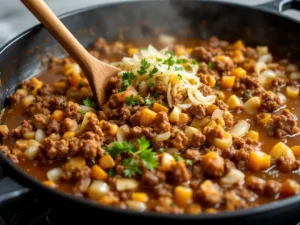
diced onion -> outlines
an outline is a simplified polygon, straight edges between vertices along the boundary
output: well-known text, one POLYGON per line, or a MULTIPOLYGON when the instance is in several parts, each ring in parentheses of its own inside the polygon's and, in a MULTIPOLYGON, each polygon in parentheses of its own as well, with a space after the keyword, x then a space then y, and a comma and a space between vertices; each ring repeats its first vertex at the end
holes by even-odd
POLYGON ((258 59, 258 62, 264 62, 262 63, 272 62, 273 60, 273 56, 270 54, 266 54, 262 56, 258 59))
POLYGON ((252 97, 247 101, 244 103, 244 111, 251 115, 254 115, 258 113, 260 105, 261 105, 261 100, 260 98, 256 96, 257 97, 252 97))
POLYGON ((147 95, 148 85, 146 81, 141 81, 141 83, 139 85, 139 93, 140 93, 142 97, 146 97, 147 95))
POLYGON ((137 189, 139 185, 139 182, 134 179, 126 178, 120 178, 116 180, 116 187, 117 191, 132 191, 137 189))
POLYGON ((298 66, 294 64, 290 64, 292 63, 288 64, 288 66, 286 68, 287 71, 290 72, 297 72, 298 70, 298 66))
POLYGON ((223 111, 219 109, 218 109, 214 110, 214 111, 211 117, 212 120, 223 117, 223 111))
POLYGON ((45 132, 43 130, 39 129, 38 129, 35 134, 35 140, 40 143, 41 143, 46 136, 45 132))
POLYGON ((102 196, 107 195, 110 189, 107 183, 102 181, 96 180, 95 179, 89 187, 88 190, 88 196, 89 198, 95 200, 99 200, 102 196))
POLYGON ((145 203, 139 201, 131 200, 127 200, 125 203, 128 208, 136 211, 141 212, 145 211, 147 208, 145 204, 145 203))
POLYGON ((257 46, 256 49, 259 55, 261 56, 267 54, 269 52, 268 47, 269 46, 257 46))
POLYGON ((222 185, 227 186, 231 186, 235 184, 240 184, 244 183, 244 178, 245 176, 243 172, 237 169, 233 168, 224 176, 224 177, 220 179, 222 185))
POLYGON ((243 120, 241 120, 236 124, 235 125, 231 131, 231 134, 233 137, 240 138, 246 135, 247 134, 250 127, 250 125, 247 121, 243 120))
POLYGON ((80 105, 80 110, 86 113, 86 112, 90 112, 97 113, 97 110, 91 107, 83 105, 80 105))
POLYGON ((54 183, 58 183, 62 174, 63 170, 60 168, 54 168, 52 169, 47 172, 47 176, 48 180, 50 180, 54 182, 54 183))
POLYGON ((171 135, 171 132, 169 131, 161 134, 158 134, 155 138, 156 141, 165 141, 169 139, 171 135))
POLYGON ((34 140, 29 140, 27 149, 24 151, 24 155, 30 160, 32 160, 36 157, 39 152, 40 148, 38 147, 40 147, 40 143, 34 140))
POLYGON ((200 132, 199 131, 199 130, 193 127, 189 126, 188 125, 185 129, 185 133, 188 138, 191 139, 194 133, 200 132))
POLYGON ((285 95, 281 93, 276 93, 276 94, 279 98, 281 103, 286 103, 287 99, 285 95))
POLYGON ((169 107, 172 107, 173 103, 172 103, 171 88, 171 83, 168 84, 167 95, 167 99, 169 107))
POLYGON ((292 72, 290 75, 290 79, 295 80, 300 79, 300 72, 292 72))
POLYGON ((267 69, 267 65, 263 62, 259 62, 255 64, 255 71, 259 76, 261 72, 262 71, 264 70, 267 69))
POLYGON ((126 140, 125 131, 120 127, 119 126, 116 136, 118 142, 124 142, 126 140))
POLYGON ((174 44, 176 40, 177 39, 173 36, 164 34, 162 34, 159 36, 159 40, 160 44, 165 45, 163 46, 168 46, 174 44))
POLYGON ((174 106, 174 107, 170 115, 169 114, 169 118, 170 122, 177 122, 179 121, 179 117, 181 112, 181 108, 177 106, 174 106))

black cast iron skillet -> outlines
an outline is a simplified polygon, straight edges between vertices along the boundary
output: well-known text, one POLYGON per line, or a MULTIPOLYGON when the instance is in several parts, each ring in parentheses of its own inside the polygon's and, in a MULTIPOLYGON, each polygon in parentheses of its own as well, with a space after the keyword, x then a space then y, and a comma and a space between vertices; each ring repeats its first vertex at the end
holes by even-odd
MULTIPOLYGON (((63 22, 79 40, 83 45, 88 47, 99 35, 109 40, 115 39, 121 29, 126 28, 123 37, 127 40, 153 39, 162 33, 171 34, 183 39, 192 37, 205 38, 215 35, 222 39, 234 41, 238 39, 244 40, 247 45, 267 45, 283 56, 299 56, 300 23, 281 14, 285 9, 300 9, 300 1, 292 0, 277 1, 254 7, 211 1, 181 0, 156 1, 146 0, 148 1, 131 1, 90 7, 66 14, 61 17, 63 22)), ((204 214, 195 216, 185 215, 166 215, 150 213, 140 213, 108 207, 93 203, 84 199, 77 198, 46 187, 20 169, 4 156, 1 151, 0 155, 6 170, 10 171, 11 175, 0 180, 0 212, 10 203, 24 197, 33 196, 48 202, 52 205, 65 211, 65 217, 70 221, 75 217, 77 223, 81 220, 86 224, 90 221, 99 223, 104 222, 107 217, 111 223, 120 220, 132 223, 138 221, 161 222, 180 223, 189 221, 203 224, 207 222, 211 224, 218 224, 228 222, 232 224, 263 224, 267 223, 280 224, 291 224, 293 218, 300 218, 297 213, 300 209, 300 196, 294 197, 262 206, 257 208, 216 214, 204 214)), ((36 26, 21 34, 5 45, 0 51, 0 77, 2 84, 0 88, 0 105, 3 109, 8 103, 8 98, 23 80, 29 78, 45 68, 42 60, 50 53, 54 56, 63 56, 64 52, 57 43, 42 26, 36 26)))

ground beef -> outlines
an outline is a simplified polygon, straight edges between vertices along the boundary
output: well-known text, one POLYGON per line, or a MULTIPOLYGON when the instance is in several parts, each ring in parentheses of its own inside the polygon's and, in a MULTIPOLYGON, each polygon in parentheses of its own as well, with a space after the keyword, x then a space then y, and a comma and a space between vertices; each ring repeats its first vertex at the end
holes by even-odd
POLYGON ((53 90, 48 84, 43 84, 41 88, 38 89, 37 94, 40 96, 48 96, 52 94, 53 90))
POLYGON ((223 53, 221 49, 219 48, 214 48, 208 47, 206 48, 202 46, 199 46, 194 48, 191 54, 191 57, 197 59, 197 61, 202 62, 202 61, 209 62, 213 61, 214 57, 223 53))
POLYGON ((10 99, 12 102, 13 103, 17 104, 18 102, 19 104, 20 100, 28 95, 28 90, 24 89, 19 89, 12 95, 11 95, 10 99))
POLYGON ((285 85, 286 82, 285 79, 284 79, 280 77, 276 77, 272 79, 271 83, 272 87, 276 88, 277 89, 285 85))
POLYGON ((220 177, 223 175, 225 167, 225 163, 224 160, 219 154, 212 152, 211 154, 207 155, 204 156, 201 161, 202 168, 205 174, 212 177, 220 177))
POLYGON ((208 143, 212 143, 215 138, 222 138, 223 136, 223 131, 220 127, 216 126, 218 127, 207 127, 204 132, 205 132, 206 139, 208 143))
POLYGON ((209 180, 205 180, 200 186, 200 187, 199 191, 196 194, 196 198, 200 201, 210 206, 214 206, 218 204, 222 201, 222 193, 219 186, 215 183, 209 180))
POLYGON ((281 189, 281 183, 275 180, 268 180, 266 183, 265 190, 264 194, 269 197, 273 197, 279 193, 281 189))
POLYGON ((215 61, 215 66, 218 70, 223 72, 224 71, 229 71, 233 69, 235 65, 233 61, 232 62, 231 58, 228 57, 228 60, 225 60, 216 58, 215 61))
POLYGON ((49 117, 45 115, 41 114, 37 114, 33 116, 32 121, 34 126, 38 129, 45 129, 47 126, 49 122, 49 117))
POLYGON ((252 175, 248 177, 246 181, 246 187, 251 190, 261 195, 264 193, 266 185, 266 181, 265 180, 252 175))
POLYGON ((191 160, 195 162, 200 161, 201 155, 199 150, 191 149, 187 149, 184 153, 184 157, 191 160))
POLYGON ((189 172, 188 171, 184 162, 185 161, 181 161, 183 160, 176 162, 172 167, 172 169, 168 175, 168 179, 171 183, 176 184, 180 184, 189 180, 190 176, 189 172))
POLYGON ((294 135, 299 133, 300 131, 299 127, 297 127, 297 125, 296 116, 289 111, 288 109, 284 109, 279 115, 272 115, 272 119, 270 121, 267 125, 267 135, 272 136, 280 138, 290 135, 294 135))
POLYGON ((167 113, 163 112, 158 112, 154 121, 154 126, 153 124, 154 130, 158 133, 163 133, 169 131, 170 131, 171 127, 167 113))
POLYGON ((53 133, 59 133, 60 129, 60 124, 59 122, 55 120, 51 120, 48 125, 47 128, 47 132, 46 130, 47 135, 49 135, 53 133))
POLYGON ((228 109, 228 105, 223 101, 219 99, 216 99, 215 103, 214 103, 219 109, 224 110, 228 109))
POLYGON ((91 178, 86 178, 82 179, 76 182, 75 186, 72 189, 72 193, 76 196, 83 197, 87 192, 89 186, 91 182, 91 178))
POLYGON ((138 111, 136 113, 131 116, 130 117, 129 121, 130 119, 130 124, 133 126, 138 126, 140 124, 139 120, 140 122, 141 113, 142 112, 138 111))
POLYGON ((198 133, 194 133, 192 136, 191 141, 191 147, 198 148, 205 143, 206 140, 206 136, 201 133, 202 132, 197 132, 198 133))
POLYGON ((160 196, 171 197, 173 196, 172 191, 172 186, 168 184, 164 183, 160 183, 155 186, 154 186, 153 190, 155 194, 155 195, 160 196))
POLYGON ((184 209, 179 207, 175 205, 174 204, 171 198, 167 197, 161 197, 157 200, 159 201, 152 202, 153 208, 152 210, 155 212, 169 214, 182 214, 184 213, 184 209))
POLYGON ((97 39, 94 43, 94 49, 101 53, 105 55, 108 55, 110 51, 110 48, 105 39, 104 39, 100 37, 100 38, 97 39))
POLYGON ((65 111, 66 117, 67 117, 76 121, 77 122, 79 122, 82 116, 79 112, 80 110, 80 106, 77 104, 70 101, 69 101, 66 106, 65 111))
MULTIPOLYGON (((97 139, 99 142, 100 138, 104 137, 104 134, 101 128, 100 129, 99 121, 97 119, 93 118, 87 122, 84 128, 83 132, 91 131, 93 134, 94 135, 100 136, 97 139)), ((90 137, 89 139, 91 139, 90 137)))
POLYGON ((27 109, 25 110, 27 115, 30 116, 34 116, 32 115, 39 114, 48 115, 52 112, 49 110, 49 106, 48 103, 42 102, 38 102, 31 104, 25 108, 27 109))
POLYGON ((233 90, 241 90, 252 89, 256 89, 260 87, 260 82, 259 84, 258 77, 256 76, 244 76, 236 80, 235 83, 233 87, 233 90))
POLYGON ((64 132, 69 131, 75 131, 77 129, 78 125, 78 123, 76 121, 69 118, 66 118, 65 120, 64 118, 63 125, 62 124, 64 132))
POLYGON ((280 98, 277 96, 272 92, 266 92, 261 96, 262 100, 261 106, 260 109, 263 112, 273 112, 278 110, 279 109, 283 106, 281 102, 280 103, 280 98))
POLYGON ((142 127, 136 126, 131 128, 130 129, 130 135, 135 138, 138 138, 142 136, 143 132, 143 131, 142 127))
POLYGON ((192 116, 198 118, 196 119, 201 119, 205 117, 206 113, 206 109, 204 105, 198 104, 200 105, 193 105, 186 110, 192 115, 192 116))
MULTIPOLYGON (((21 134, 20 137, 25 134, 33 131, 33 125, 31 120, 23 120, 21 124, 20 133, 21 134)), ((16 135, 19 136, 18 133, 18 131, 16 131, 16 135)))
POLYGON ((255 49, 251 47, 247 47, 244 51, 244 55, 246 58, 257 59, 258 57, 258 55, 256 49, 255 49))
POLYGON ((171 135, 170 140, 169 142, 171 146, 178 149, 179 150, 184 149, 188 143, 188 138, 183 131, 182 131, 175 127, 172 127, 171 131, 171 135))
POLYGON ((247 208, 247 202, 239 196, 238 196, 234 190, 232 190, 224 193, 224 196, 225 206, 227 210, 232 211, 238 209, 247 208))
POLYGON ((159 83, 155 85, 155 89, 158 94, 166 94, 167 92, 168 87, 167 84, 159 83))
POLYGON ((213 89, 209 86, 203 84, 199 87, 199 91, 204 95, 202 96, 208 96, 212 94, 213 93, 213 89))
POLYGON ((64 140, 65 139, 59 140, 55 140, 58 138, 54 136, 56 135, 50 135, 50 136, 44 139, 42 143, 43 146, 43 150, 48 158, 52 160, 60 160, 65 159, 68 157, 69 151, 68 141, 64 140))
POLYGON ((9 129, 7 125, 0 125, 0 137, 4 138, 8 137, 9 131, 9 129))
POLYGON ((146 170, 143 174, 141 180, 142 183, 147 186, 154 186, 160 183, 161 182, 165 181, 166 179, 165 173, 158 171, 155 172, 153 171, 146 170))
POLYGON ((98 155, 102 156, 104 154, 104 150, 101 148, 100 143, 95 140, 81 140, 80 142, 80 146, 79 146, 81 150, 82 154, 85 159, 92 160, 98 155))
POLYGON ((10 159, 15 163, 19 163, 19 159, 18 159, 17 155, 16 155, 12 152, 11 151, 8 147, 9 146, 4 145, 0 145, 0 149, 4 154, 6 156, 10 159))
POLYGON ((286 172, 284 173, 291 172, 293 169, 293 167, 295 160, 293 159, 282 157, 280 157, 276 162, 278 169, 282 172, 286 172))

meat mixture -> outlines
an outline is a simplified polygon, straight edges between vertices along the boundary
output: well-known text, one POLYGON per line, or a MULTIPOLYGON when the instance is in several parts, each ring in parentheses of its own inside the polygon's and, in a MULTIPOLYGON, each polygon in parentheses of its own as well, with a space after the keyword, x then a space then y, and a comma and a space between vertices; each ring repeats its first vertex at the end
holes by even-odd
POLYGON ((213 213, 245 209, 276 201, 299 194, 300 140, 297 119, 300 114, 299 88, 300 72, 293 59, 275 57, 267 46, 247 46, 241 40, 231 43, 211 36, 211 39, 181 42, 177 40, 167 43, 154 43, 145 48, 136 44, 117 41, 109 43, 102 38, 97 39, 90 51, 95 57, 104 60, 121 69, 120 73, 110 79, 107 91, 108 100, 102 107, 98 106, 86 78, 77 64, 69 57, 51 60, 48 70, 38 76, 23 82, 10 98, 11 103, 2 116, 2 122, 0 126, 1 150, 11 160, 47 186, 97 203, 141 212, 150 211, 160 213, 187 214, 213 213))

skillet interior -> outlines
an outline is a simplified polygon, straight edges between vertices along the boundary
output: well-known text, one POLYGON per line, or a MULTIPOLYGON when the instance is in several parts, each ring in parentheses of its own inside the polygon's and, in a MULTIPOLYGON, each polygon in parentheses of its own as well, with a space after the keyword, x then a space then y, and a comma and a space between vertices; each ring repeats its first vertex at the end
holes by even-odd
MULTIPOLYGON (((209 1, 168 1, 160 2, 150 1, 130 2, 89 8, 65 15, 62 20, 65 24, 84 46, 91 44, 99 35, 109 40, 115 39, 122 28, 126 28, 124 35, 125 39, 155 38, 162 33, 175 35, 180 38, 189 38, 196 37, 204 38, 214 35, 227 40, 243 39, 247 45, 267 45, 282 54, 292 53, 298 55, 297 39, 300 35, 299 23, 289 19, 248 7, 209 1)), ((21 35, 6 45, 0 52, 0 78, 2 82, 0 89, 1 96, 0 101, 1 109, 7 104, 7 97, 12 94, 20 82, 36 74, 44 68, 43 60, 47 60, 48 55, 59 56, 65 53, 43 27, 37 26, 21 35)), ((300 197, 295 197, 290 199, 264 206, 257 209, 253 209, 232 213, 224 213, 216 215, 201 215, 193 219, 210 219, 240 218, 246 215, 255 214, 272 217, 280 213, 290 213, 300 197), (277 210, 277 214, 266 214, 266 210, 277 210), (281 208, 286 205, 291 207, 281 208)), ((19 175, 19 169, 11 163, 5 160, 14 170, 21 181, 37 189, 37 194, 47 193, 61 201, 62 194, 44 187, 23 173, 19 175)), ((64 199, 71 203, 83 203, 75 206, 91 206, 95 209, 108 209, 102 206, 95 207, 95 204, 69 197, 64 199)), ((170 216, 155 215, 151 218, 171 218, 170 216)), ((248 218, 251 223, 262 217, 248 218)), ((192 218, 188 216, 173 216, 173 218, 192 218)), ((135 213, 122 212, 123 215, 134 215, 135 213)), ((113 212, 120 212, 117 208, 113 212)), ((149 212, 142 215, 149 216, 149 212)))

